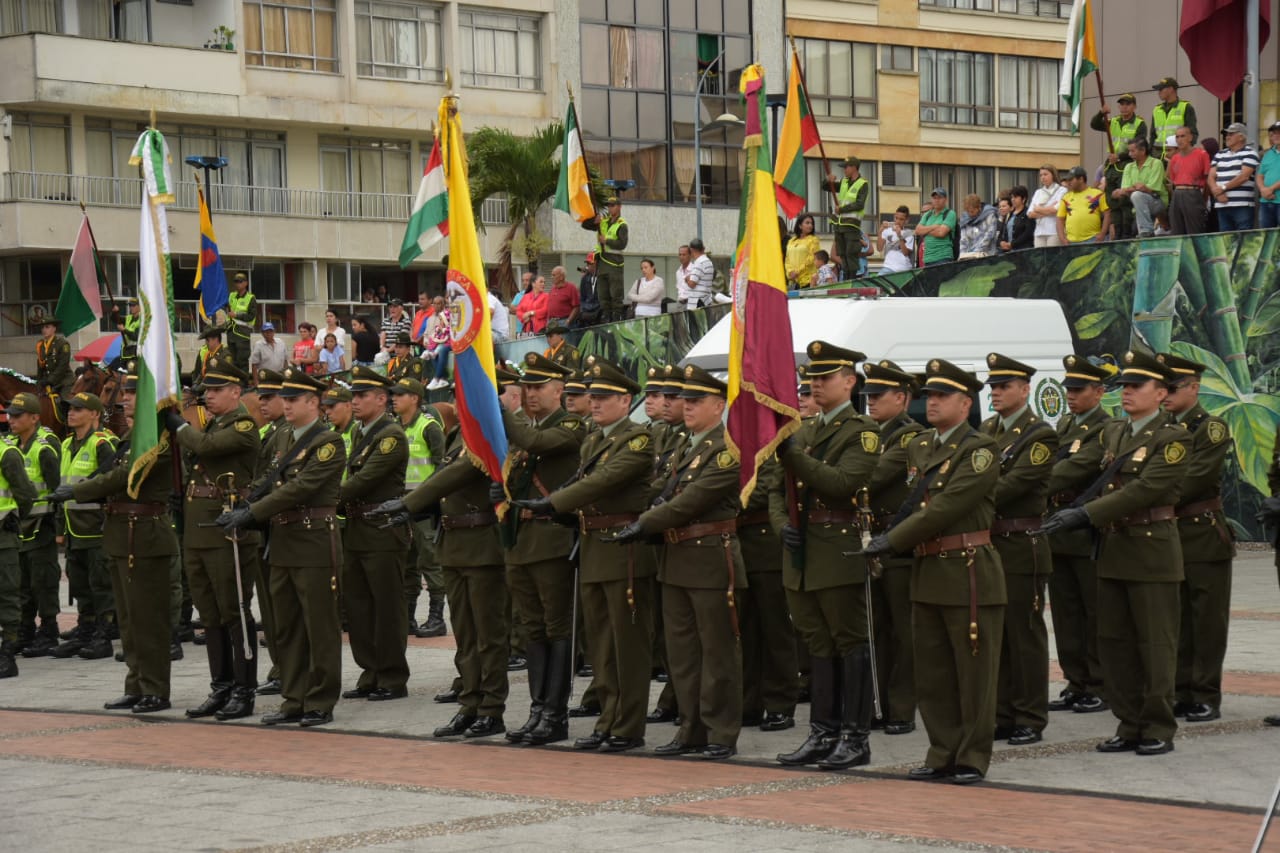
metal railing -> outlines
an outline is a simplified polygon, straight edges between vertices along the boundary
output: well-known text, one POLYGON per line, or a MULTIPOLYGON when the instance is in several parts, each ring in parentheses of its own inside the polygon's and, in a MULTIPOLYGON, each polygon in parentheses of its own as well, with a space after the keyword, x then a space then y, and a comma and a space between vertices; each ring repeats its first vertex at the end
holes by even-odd
MULTIPOLYGON (((306 218, 407 221, 414 199, 408 194, 350 192, 215 184, 211 190, 211 205, 214 212, 306 218)), ((140 205, 143 181, 139 179, 86 176, 39 172, 6 172, 3 176, 3 201, 31 201, 113 207, 136 207, 140 205)), ((481 206, 480 219, 486 225, 504 225, 508 223, 506 198, 488 198, 481 206)), ((194 211, 197 207, 196 184, 192 181, 177 181, 173 209, 194 211)))

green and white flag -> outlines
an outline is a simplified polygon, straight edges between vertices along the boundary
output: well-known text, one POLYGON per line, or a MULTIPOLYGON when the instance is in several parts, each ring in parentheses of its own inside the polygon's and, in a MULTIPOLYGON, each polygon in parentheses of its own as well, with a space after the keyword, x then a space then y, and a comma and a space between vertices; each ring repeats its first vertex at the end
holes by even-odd
POLYGON ((146 191, 141 202, 138 297, 141 310, 136 364, 137 386, 134 422, 131 434, 130 465, 127 490, 130 497, 137 498, 139 489, 160 453, 168 451, 168 440, 159 414, 163 409, 180 405, 181 388, 174 336, 173 284, 165 203, 173 201, 169 150, 161 133, 149 127, 139 138, 129 163, 142 165, 146 191))

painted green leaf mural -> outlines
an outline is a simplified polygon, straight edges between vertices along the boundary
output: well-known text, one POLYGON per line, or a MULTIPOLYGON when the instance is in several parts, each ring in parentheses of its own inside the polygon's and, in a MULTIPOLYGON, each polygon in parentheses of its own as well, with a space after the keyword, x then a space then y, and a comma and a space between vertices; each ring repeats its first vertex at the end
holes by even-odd
POLYGON ((1072 260, 1063 271, 1060 280, 1063 284, 1080 280, 1090 275, 1106 255, 1106 250, 1097 250, 1087 255, 1072 260))
POLYGON ((966 268, 941 286, 938 295, 946 297, 985 297, 990 295, 997 282, 1015 269, 1015 263, 1005 261, 985 266, 966 268))
POLYGON ((1076 333, 1080 339, 1085 340, 1096 338, 1108 327, 1119 319, 1118 312, 1107 310, 1084 315, 1075 322, 1076 333))

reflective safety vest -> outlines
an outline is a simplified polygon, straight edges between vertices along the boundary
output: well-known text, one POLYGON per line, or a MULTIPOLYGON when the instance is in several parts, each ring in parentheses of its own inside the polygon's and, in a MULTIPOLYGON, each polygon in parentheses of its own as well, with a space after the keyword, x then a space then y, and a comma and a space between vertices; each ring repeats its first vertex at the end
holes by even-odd
POLYGON ((1135 113, 1133 117, 1129 122, 1125 122, 1121 116, 1113 117, 1110 122, 1110 133, 1113 144, 1113 152, 1118 155, 1127 156, 1127 144, 1137 138, 1139 125, 1143 122, 1142 118, 1135 113))
MULTIPOLYGON (((17 510, 17 503, 14 497, 11 485, 0 469, 0 519, 4 519, 11 513, 17 510)), ((0 459, 5 454, 12 452, 21 453, 15 445, 7 444, 0 444, 0 459)))
POLYGON ((626 224, 624 219, 620 218, 612 221, 599 232, 596 250, 596 260, 615 267, 622 266, 623 258, 621 253, 610 250, 605 243, 609 240, 615 240, 621 227, 626 224))
MULTIPOLYGON (((62 453, 60 469, 63 483, 73 485, 92 477, 97 472, 99 448, 104 442, 114 450, 115 440, 111 433, 100 430, 89 435, 73 456, 71 449, 75 436, 69 436, 62 442, 62 453)), ((67 501, 63 505, 67 533, 78 539, 101 539, 104 516, 101 502, 83 503, 67 501)))
POLYGON ((1171 108, 1162 103, 1153 108, 1152 115, 1153 149, 1159 149, 1169 147, 1167 142, 1168 138, 1174 136, 1177 128, 1185 124, 1185 118, 1188 102, 1180 100, 1171 108))
POLYGON ((45 480, 40 463, 41 452, 48 447, 57 452, 57 445, 48 443, 38 432, 25 452, 19 449, 23 456, 27 475, 35 489, 38 502, 34 503, 27 517, 24 521, 22 539, 27 542, 35 538, 39 530, 39 523, 27 524, 32 519, 52 513, 52 505, 45 500, 40 500, 48 497, 53 491, 45 480))
MULTIPOLYGON (((339 432, 343 441, 347 459, 351 459, 351 451, 354 437, 354 433, 356 422, 354 417, 346 429, 339 432)), ((341 481, 344 482, 348 479, 348 471, 346 466, 344 466, 341 481)), ((336 425, 332 427, 337 432, 336 425)))
MULTIPOLYGON (((855 202, 861 188, 867 184, 867 179, 860 177, 851 183, 847 178, 842 179, 837 195, 838 206, 842 208, 855 202)), ((863 211, 859 210, 853 213, 839 214, 832 218, 833 224, 847 226, 860 226, 863 211)))
POLYGON ((429 446, 425 438, 425 432, 430 424, 434 423, 443 430, 442 424, 432 416, 424 413, 419 413, 410 424, 403 428, 409 443, 409 458, 405 476, 406 491, 411 491, 424 482, 434 473, 436 467, 430 456, 429 446))
POLYGON ((256 318, 252 317, 245 321, 233 316, 250 311, 254 308, 254 295, 247 289, 243 296, 234 291, 229 294, 228 308, 233 320, 228 329, 228 334, 248 339, 256 324, 256 318))

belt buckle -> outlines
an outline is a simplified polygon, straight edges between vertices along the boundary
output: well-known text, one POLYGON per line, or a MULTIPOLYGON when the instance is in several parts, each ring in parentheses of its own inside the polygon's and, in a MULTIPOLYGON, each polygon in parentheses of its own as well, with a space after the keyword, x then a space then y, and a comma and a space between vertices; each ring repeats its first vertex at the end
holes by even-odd
POLYGON ((310 513, 303 509, 300 513, 302 516, 302 521, 305 529, 310 531, 311 527, 311 520, 310 513))
POLYGON ((679 544, 678 532, 675 528, 670 528, 662 532, 665 541, 670 544, 679 544))

